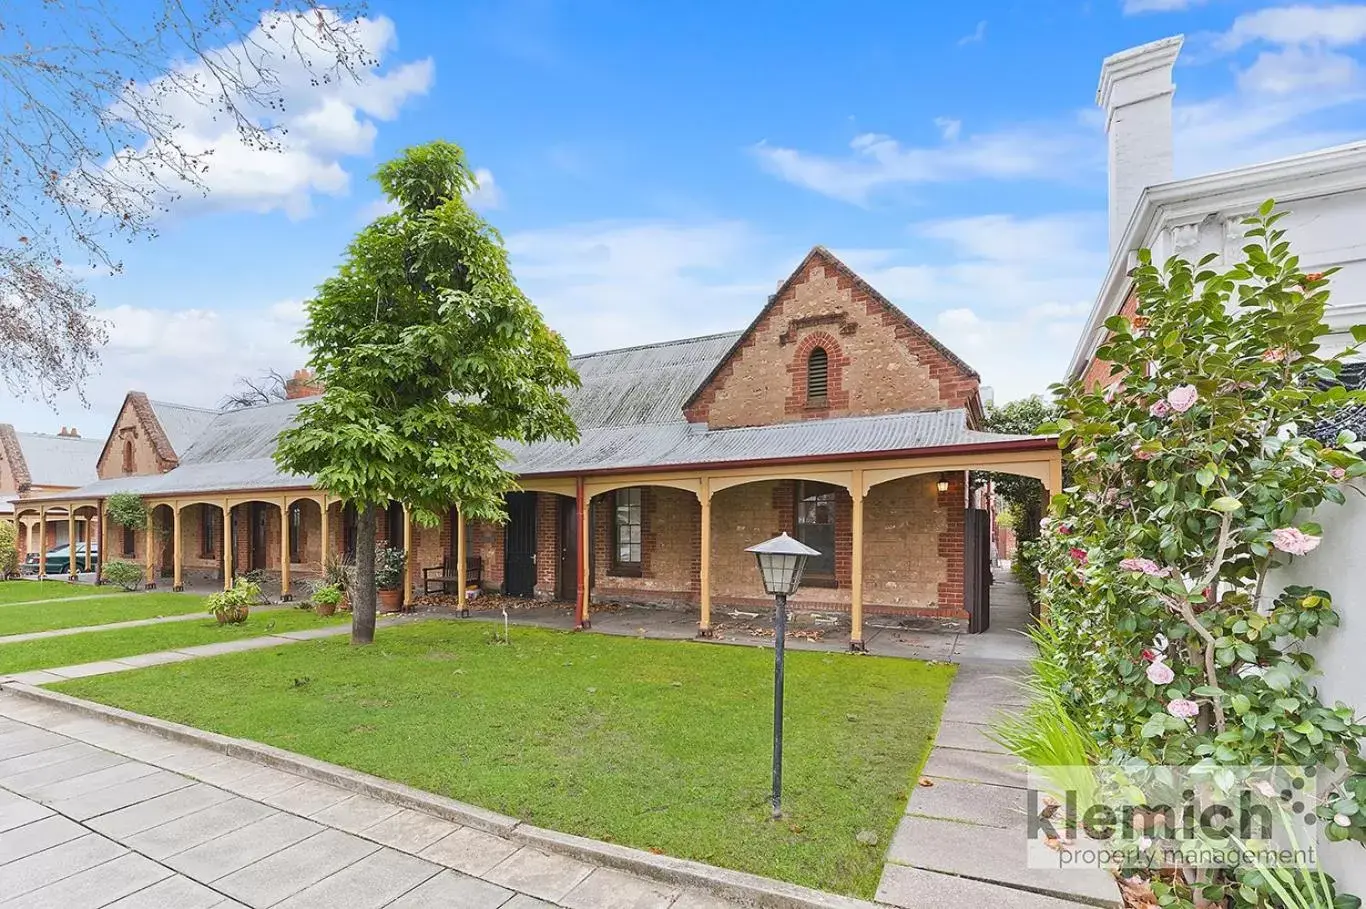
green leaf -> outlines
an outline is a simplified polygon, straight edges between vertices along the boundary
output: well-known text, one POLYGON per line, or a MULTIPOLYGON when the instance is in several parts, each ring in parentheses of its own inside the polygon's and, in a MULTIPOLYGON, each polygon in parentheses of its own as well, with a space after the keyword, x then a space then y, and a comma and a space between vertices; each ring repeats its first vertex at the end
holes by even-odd
POLYGON ((1210 506, 1213 510, 1223 513, 1231 514, 1240 510, 1243 506, 1242 502, 1237 498, 1230 496, 1221 496, 1213 501, 1210 506))

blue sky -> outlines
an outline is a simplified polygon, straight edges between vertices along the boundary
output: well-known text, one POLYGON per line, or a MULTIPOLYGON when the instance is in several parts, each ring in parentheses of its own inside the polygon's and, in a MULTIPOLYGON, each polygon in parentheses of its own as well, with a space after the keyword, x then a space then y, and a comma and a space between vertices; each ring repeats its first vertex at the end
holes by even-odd
POLYGON ((1361 138, 1366 132, 1366 5, 1293 5, 1189 0, 801 4, 786 2, 660 4, 535 0, 442 4, 371 0, 369 34, 381 63, 367 83, 319 92, 290 86, 289 143, 285 153, 243 151, 217 124, 194 124, 196 138, 217 148, 208 198, 184 200, 162 221, 159 238, 127 247, 124 274, 88 282, 113 325, 101 372, 89 387, 90 412, 67 400, 56 415, 36 402, 12 402, 0 419, 37 432, 75 424, 86 434, 103 434, 125 391, 136 388, 158 398, 212 406, 239 375, 296 368, 304 356, 292 343, 304 301, 382 202, 368 177, 377 164, 405 146, 440 137, 461 143, 484 180, 475 203, 505 235, 519 282, 578 352, 743 327, 812 244, 827 245, 977 368, 1002 400, 1041 390, 1059 377, 1106 265, 1104 139, 1094 95, 1101 59, 1126 47, 1178 33, 1188 36, 1177 70, 1177 176, 1188 176, 1361 138))

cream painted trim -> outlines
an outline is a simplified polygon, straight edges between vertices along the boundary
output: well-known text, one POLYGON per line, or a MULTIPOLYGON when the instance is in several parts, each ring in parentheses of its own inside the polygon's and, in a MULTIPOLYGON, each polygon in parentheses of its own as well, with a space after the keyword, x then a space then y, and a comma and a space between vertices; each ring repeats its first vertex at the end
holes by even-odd
POLYGON ((575 497, 577 490, 576 480, 572 477, 561 479, 550 478, 542 479, 531 478, 525 481, 518 481, 516 491, 539 492, 562 495, 571 498, 575 497))
POLYGON ((628 474, 618 475, 609 480, 585 483, 585 495, 590 499, 600 494, 624 488, 640 486, 661 486, 679 489, 700 496, 702 487, 701 475, 696 472, 673 474, 628 474))

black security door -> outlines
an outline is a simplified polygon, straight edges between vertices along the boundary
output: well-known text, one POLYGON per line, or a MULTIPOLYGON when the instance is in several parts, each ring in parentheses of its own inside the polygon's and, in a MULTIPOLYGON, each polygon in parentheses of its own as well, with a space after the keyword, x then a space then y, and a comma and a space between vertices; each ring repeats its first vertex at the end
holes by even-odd
POLYGON ((530 598, 534 595, 536 576, 536 494, 523 492, 507 494, 507 510, 509 519, 505 530, 505 558, 504 593, 511 596, 530 598))

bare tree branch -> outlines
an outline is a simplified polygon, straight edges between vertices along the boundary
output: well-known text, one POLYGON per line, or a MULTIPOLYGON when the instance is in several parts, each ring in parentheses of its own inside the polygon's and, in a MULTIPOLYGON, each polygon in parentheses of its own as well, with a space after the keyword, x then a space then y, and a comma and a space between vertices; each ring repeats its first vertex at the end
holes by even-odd
POLYGON ((63 260, 84 258, 89 269, 116 273, 120 268, 112 243, 155 234, 155 220, 185 192, 204 193, 214 148, 197 147, 186 133, 184 118, 205 113, 232 125, 246 148, 279 151, 284 131, 280 120, 287 104, 281 74, 305 72, 314 87, 361 77, 378 62, 360 41, 362 5, 347 0, 325 7, 315 0, 155 0, 135 22, 118 0, 44 0, 19 15, 0 18, 0 376, 15 395, 52 401, 57 393, 81 387, 107 338, 92 299, 63 260))
POLYGON ((220 409, 237 410, 282 401, 288 398, 288 378, 272 369, 258 377, 237 377, 235 390, 221 398, 220 409))

